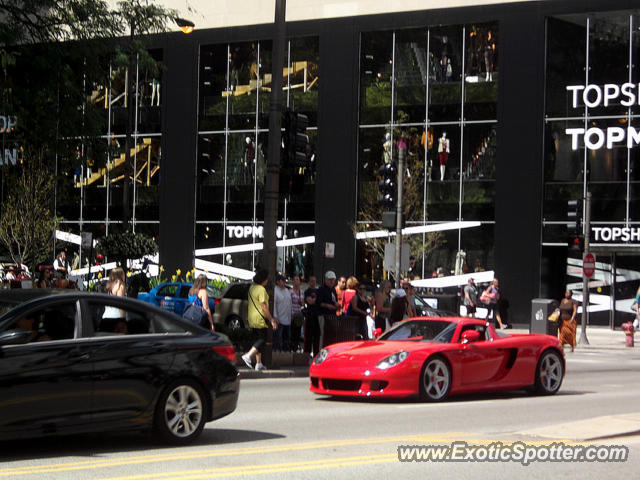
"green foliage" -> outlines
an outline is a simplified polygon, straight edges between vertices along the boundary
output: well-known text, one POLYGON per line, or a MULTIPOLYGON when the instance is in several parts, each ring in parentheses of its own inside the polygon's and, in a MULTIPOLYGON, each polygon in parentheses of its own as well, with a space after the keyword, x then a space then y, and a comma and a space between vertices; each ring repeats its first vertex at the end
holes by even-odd
POLYGON ((2 204, 2 214, 0 218, 0 243, 6 248, 14 262, 21 262, 25 264, 34 272, 37 265, 50 257, 50 243, 59 220, 53 216, 51 209, 54 183, 49 169, 44 160, 43 152, 36 152, 26 151, 21 160, 21 165, 12 170, 6 170, 8 173, 5 179, 5 183, 8 187, 8 193, 2 204))
POLYGON ((97 250, 104 255, 111 261, 115 261, 121 266, 126 267, 126 261, 129 259, 137 259, 147 255, 152 255, 158 252, 158 247, 155 241, 146 235, 129 231, 125 231, 120 233, 113 233, 99 240, 97 250))

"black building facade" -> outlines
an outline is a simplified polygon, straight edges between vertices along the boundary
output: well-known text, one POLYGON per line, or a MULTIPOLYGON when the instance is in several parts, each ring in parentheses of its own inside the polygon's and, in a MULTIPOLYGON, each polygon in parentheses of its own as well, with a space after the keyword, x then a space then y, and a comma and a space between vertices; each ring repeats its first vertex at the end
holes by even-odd
MULTIPOLYGON (((566 201, 592 191, 594 226, 640 227, 640 163, 636 147, 620 142, 592 150, 599 134, 586 141, 576 133, 576 146, 566 129, 624 127, 638 124, 639 101, 625 107, 620 96, 605 107, 580 98, 574 107, 570 85, 640 84, 640 5, 628 0, 530 2, 288 23, 283 97, 288 108, 307 114, 314 168, 303 173, 300 188, 281 200, 279 222, 283 238, 315 235, 315 243, 284 250, 286 273, 319 274, 328 269, 374 281, 384 276, 379 245, 369 240, 356 240, 355 232, 380 229, 381 211, 376 202, 379 165, 402 154, 406 159, 406 226, 432 225, 444 222, 475 221, 479 226, 408 237, 417 265, 414 274, 423 279, 441 268, 446 274, 484 269, 496 271, 512 323, 529 323, 532 297, 560 298, 566 286, 580 291, 580 258, 566 249, 566 201), (324 255, 327 242, 336 245, 333 255, 324 255)), ((136 228, 159 238, 161 262, 167 271, 194 266, 194 257, 251 270, 261 262, 260 252, 207 253, 209 249, 259 242, 263 216, 262 190, 267 138, 273 25, 258 25, 166 35, 153 41, 154 55, 164 63, 161 78, 137 76, 148 91, 142 99, 136 138, 148 163, 147 180, 138 183, 136 228)), ((638 250, 630 243, 599 246, 592 322, 617 325, 625 319, 625 304, 637 286, 638 250)), ((65 211, 61 203, 57 207, 70 231, 91 230, 97 235, 108 233, 109 211, 117 211, 118 187, 109 180, 86 181, 97 172, 82 170, 68 190, 82 190, 83 212, 65 211)), ((117 115, 110 114, 106 141, 118 140, 117 115)))

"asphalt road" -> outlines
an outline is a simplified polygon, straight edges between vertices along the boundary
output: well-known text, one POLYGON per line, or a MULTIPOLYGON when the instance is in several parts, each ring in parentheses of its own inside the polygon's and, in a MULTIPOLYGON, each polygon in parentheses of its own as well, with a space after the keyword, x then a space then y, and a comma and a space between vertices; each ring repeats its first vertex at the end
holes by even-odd
POLYGON ((600 428, 593 417, 640 412, 640 349, 581 351, 567 355, 567 375, 559 394, 552 397, 533 397, 523 392, 458 397, 441 404, 428 404, 415 401, 356 401, 319 397, 308 393, 308 378, 243 380, 239 406, 234 414, 208 425, 200 440, 189 447, 167 448, 142 435, 102 434, 1 443, 2 461, 0 478, 49 479, 120 479, 124 480, 236 478, 243 477, 298 479, 303 478, 436 478, 563 478, 598 479, 637 475, 640 470, 640 434, 578 442, 582 445, 624 445, 630 449, 627 462, 535 462, 527 466, 517 462, 398 462, 398 445, 449 445, 453 442, 466 442, 471 445, 485 447, 498 441, 509 445, 520 440, 528 446, 551 444, 556 439, 570 438, 568 429, 556 426, 572 420, 588 420, 583 424, 587 430, 600 428), (552 427, 547 438, 531 436, 530 429, 552 427))

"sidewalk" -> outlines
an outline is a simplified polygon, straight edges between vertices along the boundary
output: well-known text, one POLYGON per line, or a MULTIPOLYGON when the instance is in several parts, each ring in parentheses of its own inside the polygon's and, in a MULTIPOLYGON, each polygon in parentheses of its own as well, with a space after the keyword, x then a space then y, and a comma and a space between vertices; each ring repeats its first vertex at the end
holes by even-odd
MULTIPOLYGON (((265 371, 257 372, 248 368, 240 358, 241 353, 237 353, 237 365, 242 379, 307 377, 309 358, 307 354, 297 353, 273 352, 272 367, 265 371)), ((607 327, 597 326, 588 326, 586 330, 589 345, 578 344, 575 350, 596 350, 601 349, 634 351, 634 348, 625 347, 625 334, 621 329, 612 330, 607 327)), ((506 330, 507 333, 529 333, 529 328, 516 328, 506 330)), ((640 349, 640 333, 636 332, 635 337, 637 344, 635 348, 640 349)), ((577 328, 577 340, 580 341, 581 327, 577 328)))
MULTIPOLYGON (((612 331, 609 327, 599 326, 587 326, 586 330, 586 334, 589 345, 584 345, 580 344, 581 330, 581 325, 577 326, 576 338, 578 343, 576 348, 577 350, 592 349, 611 349, 634 350, 625 346, 625 333, 618 328, 612 331)), ((513 328, 505 331, 508 333, 529 333, 529 328, 513 328)), ((640 348, 640 333, 636 332, 635 335, 636 348, 640 348)))

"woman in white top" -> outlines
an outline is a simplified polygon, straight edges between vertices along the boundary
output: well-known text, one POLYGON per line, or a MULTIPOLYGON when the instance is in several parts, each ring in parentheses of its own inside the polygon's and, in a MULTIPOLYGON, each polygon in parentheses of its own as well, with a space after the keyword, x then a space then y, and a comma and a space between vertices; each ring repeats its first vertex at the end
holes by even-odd
MULTIPOLYGON (((112 270, 109 277, 106 288, 106 293, 110 295, 121 297, 125 297, 125 276, 122 268, 119 267, 112 270)), ((104 331, 113 331, 118 320, 125 317, 125 312, 117 307, 106 305, 104 311, 99 330, 104 331), (113 320, 111 321, 105 321, 105 319, 113 320)))

